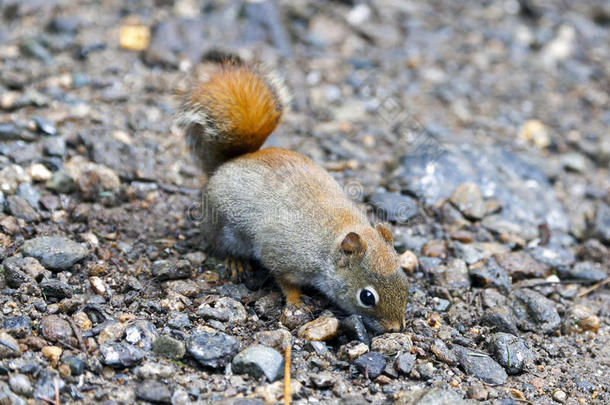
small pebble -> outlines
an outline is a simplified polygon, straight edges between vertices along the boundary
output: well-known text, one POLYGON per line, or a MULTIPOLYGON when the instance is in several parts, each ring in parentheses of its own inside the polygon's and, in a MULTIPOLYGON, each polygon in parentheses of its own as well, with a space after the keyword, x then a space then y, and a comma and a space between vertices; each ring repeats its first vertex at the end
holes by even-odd
POLYGON ((232 359, 237 352, 239 344, 236 338, 221 332, 216 332, 200 331, 191 336, 187 344, 187 351, 192 356, 203 366, 213 368, 222 368, 232 359))
POLYGON ((249 347, 235 356, 232 361, 232 371, 239 374, 248 374, 255 378, 259 378, 264 374, 269 382, 273 382, 283 376, 284 368, 284 360, 282 355, 275 350, 269 347, 255 344, 249 347))
POLYGON ((322 316, 300 327, 298 331, 298 337, 310 341, 328 341, 334 339, 338 333, 339 322, 337 318, 328 316, 322 316))
POLYGON ((44 357, 50 362, 51 366, 51 367, 56 368, 57 365, 61 355, 63 351, 60 347, 56 346, 46 346, 42 348, 41 352, 43 356, 44 357))
POLYGON ((386 361, 384 357, 381 353, 377 352, 369 352, 364 354, 357 358, 354 362, 359 371, 370 379, 374 379, 380 375, 384 369, 386 365, 386 361))

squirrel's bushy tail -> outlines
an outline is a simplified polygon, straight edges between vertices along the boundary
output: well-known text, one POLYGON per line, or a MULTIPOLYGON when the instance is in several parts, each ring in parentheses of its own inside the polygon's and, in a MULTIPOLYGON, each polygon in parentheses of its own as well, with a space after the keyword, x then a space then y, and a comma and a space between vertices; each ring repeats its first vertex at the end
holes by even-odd
POLYGON ((240 155, 258 150, 278 124, 289 100, 287 92, 280 80, 275 77, 273 73, 259 66, 233 62, 221 63, 208 77, 196 82, 189 91, 183 94, 180 107, 176 115, 177 122, 185 127, 187 141, 192 151, 200 162, 205 172, 209 175, 222 163, 240 155))

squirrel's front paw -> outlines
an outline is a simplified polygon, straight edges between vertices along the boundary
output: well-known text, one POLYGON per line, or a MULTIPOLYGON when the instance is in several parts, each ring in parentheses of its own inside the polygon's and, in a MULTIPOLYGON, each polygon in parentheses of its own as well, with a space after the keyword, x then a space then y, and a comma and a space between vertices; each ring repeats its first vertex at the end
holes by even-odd
POLYGON ((312 310, 305 304, 301 301, 299 301, 295 303, 287 303, 284 308, 280 319, 281 323, 285 326, 290 329, 295 329, 312 320, 313 320, 312 310))

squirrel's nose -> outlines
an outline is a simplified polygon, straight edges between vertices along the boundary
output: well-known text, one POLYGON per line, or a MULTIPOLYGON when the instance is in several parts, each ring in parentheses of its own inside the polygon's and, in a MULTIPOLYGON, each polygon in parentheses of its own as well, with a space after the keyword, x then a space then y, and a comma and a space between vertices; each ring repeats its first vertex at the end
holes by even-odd
POLYGON ((384 325, 384 328, 386 332, 400 332, 404 327, 404 320, 402 321, 389 322, 384 325))

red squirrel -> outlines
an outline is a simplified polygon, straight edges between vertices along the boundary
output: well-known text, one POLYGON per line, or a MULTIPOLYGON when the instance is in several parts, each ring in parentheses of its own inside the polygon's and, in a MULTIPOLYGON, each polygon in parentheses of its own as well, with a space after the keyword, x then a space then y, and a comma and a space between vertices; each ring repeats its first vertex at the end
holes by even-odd
POLYGON ((233 62, 220 63, 208 77, 198 81, 184 93, 176 116, 178 124, 185 126, 187 143, 207 176, 203 191, 205 211, 202 226, 206 246, 214 255, 240 260, 233 269, 242 269, 242 262, 258 261, 271 273, 285 295, 287 306, 301 307, 301 287, 313 286, 344 311, 361 315, 366 326, 377 333, 385 331, 399 331, 404 328, 408 289, 407 277, 400 267, 391 232, 382 225, 373 227, 362 212, 346 197, 338 183, 322 168, 307 157, 290 150, 272 147, 259 149, 279 123, 289 101, 287 90, 273 73, 257 65, 233 62))

